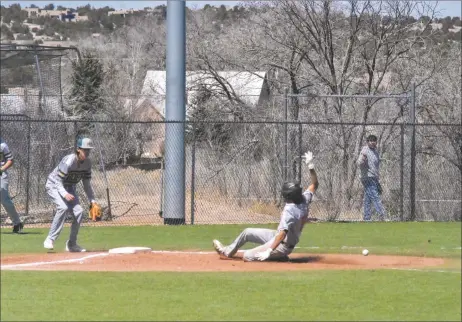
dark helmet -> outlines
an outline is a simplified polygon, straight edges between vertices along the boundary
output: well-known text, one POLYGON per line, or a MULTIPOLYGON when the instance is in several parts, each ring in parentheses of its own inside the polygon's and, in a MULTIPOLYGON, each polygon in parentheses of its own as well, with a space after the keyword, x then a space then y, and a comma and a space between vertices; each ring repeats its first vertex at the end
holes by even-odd
POLYGON ((281 192, 285 202, 293 202, 299 204, 302 200, 302 189, 299 183, 297 182, 285 182, 282 187, 282 191, 281 192))

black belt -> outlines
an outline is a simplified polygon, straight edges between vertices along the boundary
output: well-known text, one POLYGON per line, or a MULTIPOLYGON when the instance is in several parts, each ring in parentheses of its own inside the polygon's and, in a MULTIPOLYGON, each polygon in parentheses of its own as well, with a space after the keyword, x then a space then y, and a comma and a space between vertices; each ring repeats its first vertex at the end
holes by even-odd
POLYGON ((281 241, 281 244, 285 245, 288 249, 292 249, 296 246, 293 245, 290 245, 283 241, 281 241))

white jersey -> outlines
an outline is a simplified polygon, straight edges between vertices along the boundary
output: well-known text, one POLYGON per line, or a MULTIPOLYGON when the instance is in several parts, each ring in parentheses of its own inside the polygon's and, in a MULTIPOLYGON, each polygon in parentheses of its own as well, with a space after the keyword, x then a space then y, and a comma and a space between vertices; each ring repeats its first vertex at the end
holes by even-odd
POLYGON ((290 247, 294 247, 299 241, 303 225, 303 220, 308 217, 310 203, 312 202, 313 194, 310 190, 306 190, 303 194, 304 199, 302 203, 298 204, 292 203, 287 203, 285 206, 281 215, 281 219, 277 231, 286 230, 287 234, 283 242, 286 243, 290 247))
POLYGON ((94 201, 94 193, 90 183, 91 177, 91 163, 90 159, 85 159, 83 162, 78 160, 77 155, 74 153, 64 157, 59 164, 49 175, 47 181, 47 185, 51 186, 57 189, 60 195, 63 197, 68 193, 69 189, 75 190, 76 184, 82 181, 84 186, 84 189, 89 201, 94 201))
MULTIPOLYGON (((13 160, 13 157, 11 152, 9 149, 8 145, 1 139, 0 140, 0 167, 4 165, 7 161, 13 160)), ((3 173, 2 173, 1 177, 6 177, 6 172, 5 172, 3 173)))
POLYGON ((377 149, 371 149, 366 144, 362 149, 357 162, 360 168, 360 175, 361 179, 374 178, 378 179, 379 177, 380 158, 377 149), (365 161, 363 156, 368 157, 365 161))

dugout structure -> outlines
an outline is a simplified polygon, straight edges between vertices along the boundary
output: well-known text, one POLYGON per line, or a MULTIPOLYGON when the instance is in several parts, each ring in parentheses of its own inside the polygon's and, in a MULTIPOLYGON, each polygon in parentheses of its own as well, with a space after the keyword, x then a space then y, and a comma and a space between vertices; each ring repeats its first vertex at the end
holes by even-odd
MULTIPOLYGON (((31 212, 50 213, 44 186, 49 170, 57 164, 56 156, 61 156, 62 152, 72 147, 74 139, 66 125, 59 122, 34 122, 40 118, 54 119, 62 119, 64 106, 62 88, 62 76, 63 66, 70 63, 71 56, 79 56, 78 49, 71 47, 59 47, 32 45, 1 44, 0 49, 0 64, 1 68, 0 87, 1 100, 0 111, 0 135, 7 143, 15 156, 15 165, 10 171, 10 194, 20 214, 29 216, 31 212)), ((8 220, 3 210, 1 214, 3 224, 8 220)))

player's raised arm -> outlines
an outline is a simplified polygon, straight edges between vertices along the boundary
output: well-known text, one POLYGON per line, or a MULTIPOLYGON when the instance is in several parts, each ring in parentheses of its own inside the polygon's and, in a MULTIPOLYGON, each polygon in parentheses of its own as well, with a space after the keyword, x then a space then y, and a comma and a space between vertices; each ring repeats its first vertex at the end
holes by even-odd
POLYGON ((311 151, 307 151, 302 157, 310 172, 310 184, 307 189, 313 193, 317 190, 319 184, 318 181, 317 175, 315 170, 315 166, 313 160, 313 154, 311 151))

